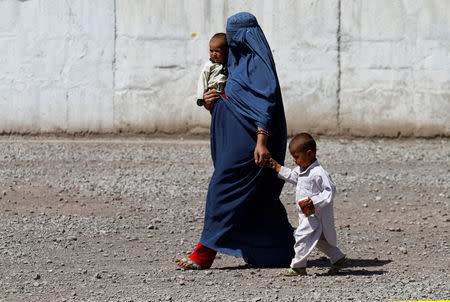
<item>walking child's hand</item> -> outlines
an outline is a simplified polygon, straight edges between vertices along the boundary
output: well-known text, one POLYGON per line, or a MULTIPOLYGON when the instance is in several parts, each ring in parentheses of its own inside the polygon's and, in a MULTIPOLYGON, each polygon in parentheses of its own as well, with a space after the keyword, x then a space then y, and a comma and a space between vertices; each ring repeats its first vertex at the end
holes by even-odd
POLYGON ((266 167, 276 170, 278 173, 280 169, 280 166, 276 160, 272 158, 271 158, 269 159, 268 159, 265 165, 266 167))

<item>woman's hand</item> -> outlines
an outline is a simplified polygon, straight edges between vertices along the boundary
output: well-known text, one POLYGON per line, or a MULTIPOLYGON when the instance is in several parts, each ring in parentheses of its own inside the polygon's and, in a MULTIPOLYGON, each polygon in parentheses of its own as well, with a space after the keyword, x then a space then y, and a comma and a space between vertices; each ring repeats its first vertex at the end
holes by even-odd
POLYGON ((261 134, 257 134, 257 143, 254 150, 254 156, 255 162, 258 166, 263 167, 271 157, 270 153, 266 146, 267 142, 267 135, 261 134))
POLYGON ((220 97, 216 90, 214 89, 206 91, 203 95, 203 99, 205 102, 204 107, 208 110, 210 110, 215 101, 219 99, 220 97))

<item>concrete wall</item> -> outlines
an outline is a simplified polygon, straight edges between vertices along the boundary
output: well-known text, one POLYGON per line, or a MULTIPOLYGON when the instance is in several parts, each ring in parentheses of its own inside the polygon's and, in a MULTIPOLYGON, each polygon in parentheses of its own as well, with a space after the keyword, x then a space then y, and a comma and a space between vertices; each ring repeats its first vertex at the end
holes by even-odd
POLYGON ((385 135, 390 136, 403 135, 430 136, 438 134, 449 134, 450 130, 450 13, 450 0, 436 0, 394 1, 390 0, 362 1, 342 0, 341 21, 341 82, 340 105, 340 130, 355 135, 385 135))
POLYGON ((0 132, 120 132, 208 133, 210 114, 194 104, 195 87, 201 65, 208 59, 208 40, 213 33, 224 31, 227 17, 239 11, 249 11, 256 15, 272 47, 282 88, 289 132, 307 131, 324 134, 376 135, 393 136, 429 136, 450 134, 450 39, 449 22, 450 0, 403 1, 399 0, 166 0, 21 0, 0 0, 0 132))
POLYGON ((113 84, 112 63, 114 59, 114 2, 107 0, 89 0, 71 1, 49 0, 19 1, 7 0, 0 2, 0 132, 63 132, 96 131, 100 132, 113 130, 113 84))

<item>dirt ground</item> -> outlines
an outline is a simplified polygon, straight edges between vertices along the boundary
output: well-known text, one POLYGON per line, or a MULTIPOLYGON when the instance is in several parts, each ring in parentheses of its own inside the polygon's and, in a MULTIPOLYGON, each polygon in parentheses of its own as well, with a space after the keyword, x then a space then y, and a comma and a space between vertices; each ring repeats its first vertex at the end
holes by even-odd
MULTIPOLYGON (((449 257, 450 203, 450 146, 448 138, 424 139, 380 139, 318 138, 319 160, 332 176, 338 190, 334 205, 338 244, 351 260, 350 265, 337 275, 326 275, 329 263, 319 252, 314 252, 308 264, 308 276, 290 278, 280 276, 281 268, 256 268, 247 266, 242 259, 220 254, 210 270, 190 271, 177 270, 173 262, 174 258, 186 256, 194 248, 203 227, 203 214, 208 182, 213 170, 209 150, 209 142, 205 139, 161 139, 145 137, 46 137, 0 136, 0 301, 323 301, 358 301, 439 300, 450 299, 449 257)), ((293 186, 286 184, 280 197, 287 210, 293 227, 297 225, 293 186)), ((287 165, 293 167, 287 154, 287 165)))

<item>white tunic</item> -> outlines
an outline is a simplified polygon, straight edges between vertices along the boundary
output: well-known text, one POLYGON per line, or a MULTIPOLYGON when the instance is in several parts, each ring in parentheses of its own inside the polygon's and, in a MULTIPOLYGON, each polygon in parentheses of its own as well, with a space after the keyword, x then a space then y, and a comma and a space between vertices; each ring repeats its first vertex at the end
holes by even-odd
POLYGON ((203 95, 207 90, 212 89, 216 89, 219 93, 223 92, 227 78, 225 71, 224 73, 225 67, 222 63, 216 63, 208 60, 203 67, 200 76, 198 80, 197 89, 197 99, 203 99, 203 95))
POLYGON ((297 207, 299 216, 299 224, 296 232, 296 236, 302 237, 311 235, 317 231, 319 231, 315 237, 320 236, 322 232, 326 240, 331 246, 336 246, 336 233, 334 224, 333 199, 336 192, 335 186, 328 172, 324 170, 317 160, 305 170, 298 166, 292 170, 286 167, 281 167, 278 177, 286 181, 296 185, 296 200, 297 202, 306 198, 311 198, 315 207, 315 214, 306 217, 301 210, 297 203, 297 207))

